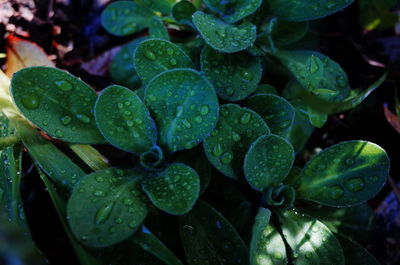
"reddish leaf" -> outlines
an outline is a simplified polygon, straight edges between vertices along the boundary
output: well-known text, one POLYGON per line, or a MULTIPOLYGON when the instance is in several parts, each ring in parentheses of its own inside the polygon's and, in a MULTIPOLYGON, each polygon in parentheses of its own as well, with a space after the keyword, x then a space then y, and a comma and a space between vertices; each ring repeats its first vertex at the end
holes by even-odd
POLYGON ((384 106, 384 113, 387 120, 392 127, 400 134, 400 120, 394 113, 390 111, 386 104, 384 106))

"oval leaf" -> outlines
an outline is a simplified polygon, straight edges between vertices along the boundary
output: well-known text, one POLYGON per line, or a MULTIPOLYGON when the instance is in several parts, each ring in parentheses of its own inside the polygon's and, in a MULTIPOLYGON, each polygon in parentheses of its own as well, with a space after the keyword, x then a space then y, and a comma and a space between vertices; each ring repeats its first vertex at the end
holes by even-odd
POLYGON ((68 218, 71 229, 76 238, 83 244, 89 247, 101 248, 113 245, 131 236, 140 226, 147 215, 148 210, 148 206, 139 184, 141 173, 137 171, 126 171, 114 168, 110 168, 87 175, 76 185, 68 202, 67 211, 68 218))
POLYGON ((233 101, 239 101, 247 97, 256 90, 262 76, 261 60, 257 57, 252 57, 246 53, 224 54, 218 52, 208 46, 203 49, 201 56, 201 69, 214 86, 218 95, 224 100, 233 101))
POLYGON ((172 7, 171 13, 173 17, 178 23, 183 24, 192 25, 192 17, 193 13, 195 13, 197 9, 196 8, 192 3, 186 0, 182 0, 178 2, 172 7))
POLYGON ((230 23, 234 23, 254 13, 258 9, 262 2, 262 0, 244 0, 228 2, 221 1, 215 0, 204 0, 205 4, 212 10, 220 15, 226 22, 230 23))
POLYGON ((218 212, 206 203, 199 201, 192 211, 180 218, 180 232, 185 252, 189 265, 220 264, 228 264, 233 265, 237 264, 244 265, 248 265, 248 251, 246 246, 232 225, 218 212))
POLYGON ((255 219, 250 246, 250 265, 283 265, 287 264, 287 260, 285 248, 285 244, 281 236, 277 230, 269 223, 271 215, 271 213, 268 209, 260 208, 257 215, 255 219))
POLYGON ((179 163, 175 163, 162 172, 157 175, 159 176, 146 178, 142 185, 144 190, 147 194, 155 206, 164 211, 170 214, 179 215, 184 214, 190 211, 194 205, 199 195, 200 189, 200 183, 198 174, 191 167, 179 163))
POLYGON ((324 224, 313 218, 306 215, 297 213, 293 210, 287 210, 280 214, 279 218, 282 225, 282 232, 287 242, 292 250, 293 262, 296 265, 333 265, 344 265, 345 263, 342 249, 338 241, 333 234, 324 224))
POLYGON ((336 1, 328 0, 301 0, 297 1, 277 0, 269 0, 270 6, 270 11, 276 16, 284 20, 291 21, 305 21, 312 20, 325 17, 342 10, 349 5, 355 1, 353 0, 334 0, 336 1))
POLYGON ((129 35, 147 28, 153 16, 153 12, 147 8, 132 1, 118 1, 110 4, 106 8, 102 13, 101 18, 101 23, 106 30, 111 34, 118 36, 124 36, 129 35))
POLYGON ((220 107, 220 117, 217 125, 215 129, 211 134, 204 142, 204 150, 209 160, 220 172, 229 177, 237 179, 243 176, 243 168, 242 168, 245 156, 251 144, 262 135, 269 134, 270 131, 267 125, 259 115, 250 109, 244 108, 234 104, 227 104, 220 107))
POLYGON ((148 85, 145 92, 145 102, 152 114, 159 130, 159 139, 160 143, 166 150, 175 151, 192 148, 206 138, 214 128, 217 122, 218 116, 218 100, 213 87, 209 82, 196 71, 189 69, 175 69, 163 73, 154 78, 148 85))
POLYGON ((257 139, 251 146, 244 160, 244 167, 243 167, 246 178, 250 185, 256 189, 261 190, 264 188, 270 188, 279 185, 289 173, 294 161, 294 151, 292 145, 285 139, 276 135, 266 135, 257 139))
POLYGON ((253 110, 259 114, 266 122, 270 128, 272 133, 282 136, 285 136, 290 128, 294 121, 295 115, 295 109, 287 100, 282 97, 276 95, 270 94, 258 94, 248 98, 244 103, 245 106, 253 110))
POLYGON ((254 42, 256 38, 256 28, 253 24, 246 22, 236 26, 234 25, 228 24, 216 18, 212 15, 198 11, 193 14, 193 22, 196 27, 199 31, 201 35, 205 40, 212 48, 222 52, 228 53, 232 53, 240 51, 245 49, 251 46, 254 42))
POLYGON ((96 122, 100 131, 107 140, 113 145, 122 150, 139 154, 147 151, 156 144, 157 136, 157 130, 154 122, 151 117, 149 112, 136 93, 122 86, 113 85, 104 89, 98 98, 95 107, 95 112, 96 122))
POLYGON ((151 39, 142 42, 137 48, 134 57, 134 64, 137 72, 139 76, 143 82, 147 83, 153 78, 157 75, 163 72, 171 69, 180 68, 192 68, 194 67, 190 59, 183 51, 183 50, 171 42, 166 40, 156 39, 151 39))
POLYGON ((92 113, 97 96, 95 92, 86 84, 77 78, 64 71, 55 68, 45 67, 30 67, 18 71, 13 77, 11 81, 11 90, 14 102, 25 117, 44 131, 53 137, 67 142, 92 144, 97 143, 104 143, 104 139, 97 128, 94 117, 92 113))
POLYGON ((377 145, 366 141, 350 141, 337 144, 321 152, 308 162, 297 179, 299 186, 297 193, 299 198, 315 201, 321 204, 329 206, 350 206, 361 203, 373 197, 379 192, 386 181, 389 171, 389 159, 385 151, 377 145))
POLYGON ((156 17, 154 17, 150 20, 149 27, 149 34, 151 38, 156 38, 160 39, 169 40, 169 36, 167 28, 164 25, 160 18, 156 17))

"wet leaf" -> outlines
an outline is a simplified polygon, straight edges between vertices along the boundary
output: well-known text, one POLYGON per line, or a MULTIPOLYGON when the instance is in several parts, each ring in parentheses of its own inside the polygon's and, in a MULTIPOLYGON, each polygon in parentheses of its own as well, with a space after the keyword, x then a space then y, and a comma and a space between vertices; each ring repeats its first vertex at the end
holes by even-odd
POLYGON ((196 8, 192 3, 186 0, 182 0, 178 2, 177 2, 172 8, 171 12, 174 19, 180 24, 193 25, 192 21, 192 17, 193 13, 195 13, 197 9, 196 8))
POLYGON ((169 36, 167 28, 165 27, 163 23, 159 18, 155 17, 153 17, 150 22, 149 25, 149 34, 151 38, 155 38, 160 39, 169 40, 169 36))
POLYGON ((243 0, 228 2, 221 1, 215 0, 204 0, 205 4, 213 11, 218 13, 222 19, 229 23, 234 23, 254 13, 258 9, 262 2, 262 0, 243 0))
POLYGON ((293 146, 296 153, 300 152, 304 147, 308 141, 312 134, 314 130, 314 126, 310 123, 308 115, 297 108, 295 108, 295 117, 293 123, 288 132, 287 137, 289 141, 293 146))
POLYGON ((271 85, 267 84, 260 84, 257 88, 255 92, 254 91, 255 96, 257 94, 273 94, 278 95, 276 88, 271 85))

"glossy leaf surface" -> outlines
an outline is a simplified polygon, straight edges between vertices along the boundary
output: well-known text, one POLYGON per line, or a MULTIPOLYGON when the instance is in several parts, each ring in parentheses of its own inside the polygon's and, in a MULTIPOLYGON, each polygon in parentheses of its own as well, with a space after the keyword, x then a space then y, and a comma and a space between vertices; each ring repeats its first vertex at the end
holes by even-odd
POLYGON ((272 135, 266 135, 259 138, 251 145, 245 157, 243 169, 247 180, 252 187, 261 191, 264 188, 269 188, 279 185, 289 173, 294 161, 294 151, 292 145, 285 139, 279 136, 270 134, 272 135))
POLYGON ((284 20, 291 21, 305 21, 312 20, 325 17, 334 13, 340 11, 355 1, 353 0, 334 0, 336 1, 328 0, 298 0, 294 1, 282 0, 270 0, 270 11, 276 16, 284 20))
POLYGON ((281 236, 277 230, 269 223, 271 215, 271 213, 268 209, 260 208, 256 217, 255 218, 255 222, 253 227, 252 236, 249 253, 250 253, 250 265, 283 265, 287 264, 287 260, 285 248, 285 244, 281 236))
POLYGON ((248 251, 246 246, 232 225, 218 212, 206 203, 199 201, 193 210, 186 215, 180 218, 180 233, 188 263, 191 265, 198 265, 211 264, 215 265, 230 264, 234 265, 238 264, 243 265, 248 265, 248 251))
POLYGON ((196 71, 189 69, 175 69, 160 74, 149 83, 146 89, 145 96, 145 103, 151 112, 159 131, 159 142, 166 150, 175 151, 186 149, 191 149, 206 138, 214 128, 217 122, 218 116, 218 101, 214 89, 210 83, 196 71))
POLYGON ((212 15, 198 11, 193 14, 193 22, 196 27, 199 31, 201 35, 205 40, 212 48, 217 50, 221 52, 230 53, 238 52, 247 48, 253 44, 256 38, 256 27, 249 22, 245 22, 236 26, 224 22, 216 18, 212 15))
POLYGON ((192 3, 186 0, 182 0, 178 2, 177 2, 172 8, 171 12, 173 17, 178 23, 192 25, 192 17, 193 13, 195 13, 197 9, 196 8, 192 3))
POLYGON ((217 126, 208 138, 204 142, 204 150, 211 164, 226 176, 236 179, 243 177, 243 164, 245 156, 251 144, 261 136, 270 133, 268 126, 260 116, 252 110, 233 104, 221 105, 220 112, 220 117, 217 126))
POLYGON ((143 189, 156 207, 170 214, 179 215, 184 214, 190 211, 198 198, 200 190, 200 184, 199 177, 193 169, 183 164, 177 163, 171 165, 166 169, 154 177, 146 178, 143 183, 143 189))
POLYGON ((177 68, 192 68, 194 67, 191 61, 187 55, 177 46, 171 42, 166 40, 156 39, 151 39, 141 42, 139 46, 138 46, 134 55, 134 63, 137 73, 144 83, 148 83, 152 78, 165 71, 177 68))
POLYGON ((299 213, 293 210, 288 210, 281 213, 279 217, 282 224, 282 232, 286 241, 292 250, 292 257, 294 265, 311 265, 315 264, 322 265, 344 265, 345 263, 342 249, 338 241, 333 234, 324 224, 313 218, 299 213))
POLYGON ((156 143, 157 137, 157 130, 154 122, 151 117, 149 112, 144 104, 135 93, 124 87, 114 85, 106 88, 100 95, 97 100, 95 107, 95 112, 96 122, 100 131, 107 140, 113 145, 122 150, 139 154, 149 150, 156 143))
POLYGON ((385 151, 379 146, 369 142, 363 141, 350 141, 337 144, 321 152, 308 162, 297 179, 299 186, 297 193, 299 198, 315 201, 321 204, 329 206, 349 206, 361 203, 375 196, 380 190, 386 181, 389 171, 389 160, 385 151))
POLYGON ((222 19, 229 23, 234 23, 252 14, 258 9, 262 2, 262 0, 241 0, 229 2, 220 1, 216 0, 204 0, 205 4, 212 10, 220 15, 222 19))
POLYGON ((112 3, 106 7, 101 16, 101 23, 106 30, 111 34, 118 36, 124 36, 129 35, 147 28, 153 16, 153 12, 147 8, 132 1, 118 1, 112 3))
POLYGON ((110 168, 87 175, 76 185, 68 203, 67 209, 67 213, 70 226, 73 233, 78 240, 86 246, 96 248, 103 248, 117 243, 131 236, 140 226, 147 215, 148 207, 145 197, 140 188, 139 182, 142 174, 136 170, 128 171, 114 168, 110 168))
POLYGON ((217 51, 208 46, 202 50, 200 61, 201 61, 201 68, 205 75, 211 82, 215 88, 218 96, 225 100, 232 101, 239 101, 247 97, 255 91, 261 79, 262 73, 261 61, 259 58, 250 56, 246 53, 224 54, 217 51))
POLYGON ((77 78, 64 71, 55 68, 45 67, 29 67, 21 70, 14 75, 11 81, 11 90, 14 102, 25 117, 51 136, 64 141, 78 143, 103 143, 104 139, 98 130, 92 112, 96 99, 96 93, 86 84, 77 78))
POLYGON ((154 17, 150 20, 149 27, 149 34, 151 38, 169 40, 169 36, 167 28, 165 27, 163 23, 159 18, 155 17, 154 17))

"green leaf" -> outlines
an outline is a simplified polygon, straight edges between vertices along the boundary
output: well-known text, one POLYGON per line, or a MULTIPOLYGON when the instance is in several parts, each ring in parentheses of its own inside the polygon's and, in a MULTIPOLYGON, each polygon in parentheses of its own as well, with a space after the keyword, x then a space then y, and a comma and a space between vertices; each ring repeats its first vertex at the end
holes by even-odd
POLYGON ((154 122, 151 117, 149 112, 146 107, 140 99, 135 93, 124 87, 113 85, 104 89, 98 98, 95 107, 95 112, 96 122, 100 131, 107 140, 113 145, 120 149, 138 154, 148 151, 156 143, 157 137, 157 130, 154 122))
POLYGON ((292 208, 295 200, 295 191, 293 187, 284 185, 280 185, 274 188, 270 188, 265 191, 264 192, 264 203, 269 206, 274 207, 278 207, 282 209, 285 209, 292 208))
POLYGON ((279 213, 279 217, 282 227, 282 232, 286 241, 292 250, 293 264, 298 265, 333 265, 344 265, 345 263, 342 249, 338 241, 330 230, 321 222, 313 218, 303 214, 298 213, 292 209, 279 213))
POLYGON ((218 212, 213 208, 204 202, 199 201, 193 210, 180 218, 180 233, 188 263, 191 265, 201 265, 210 264, 217 265, 228 264, 233 265, 237 264, 244 265, 248 265, 248 249, 232 225, 218 212))
POLYGON ((254 13, 258 9, 262 2, 262 0, 245 0, 231 1, 233 2, 228 1, 208 0, 204 0, 205 4, 213 11, 219 14, 222 19, 229 23, 234 23, 254 13))
POLYGON ((184 51, 174 44, 166 40, 156 39, 150 39, 144 41, 140 43, 135 52, 134 57, 134 63, 137 73, 144 83, 148 83, 152 79, 159 74, 165 71, 177 68, 194 68, 193 64, 188 56, 184 52, 184 51))
POLYGON ((16 125, 17 130, 22 140, 24 145, 28 150, 30 155, 40 167, 50 178, 56 185, 58 187, 69 193, 71 192, 76 182, 87 174, 79 167, 65 154, 56 147, 52 142, 45 139, 32 127, 24 121, 18 121, 16 125))
POLYGON ((328 116, 326 113, 319 113, 319 112, 312 109, 313 108, 308 107, 306 111, 309 118, 310 123, 314 126, 318 128, 322 128, 325 124, 327 120, 328 116))
POLYGON ((289 45, 294 43, 302 39, 307 33, 309 29, 309 22, 290 22, 277 19, 276 23, 272 29, 271 33, 270 33, 275 45, 279 47, 289 45))
POLYGON ((213 87, 207 80, 196 71, 189 69, 173 69, 165 72, 157 76, 148 84, 145 94, 145 104, 150 110, 159 131, 159 141, 164 150, 176 151, 186 149, 191 149, 206 138, 214 128, 217 122, 218 116, 218 100, 213 87))
POLYGON ((136 0, 137 2, 142 4, 152 9, 153 10, 161 12, 162 14, 166 14, 166 15, 170 14, 170 13, 172 6, 175 2, 175 0, 136 0))
POLYGON ((217 51, 208 46, 203 49, 200 59, 201 63, 201 68, 205 75, 214 86, 219 97, 225 100, 232 101, 240 101, 247 97, 255 91, 261 79, 262 75, 261 59, 257 57, 252 57, 246 53, 224 54, 217 51))
POLYGON ((337 238, 342 246, 346 262, 345 264, 348 265, 379 265, 379 263, 374 256, 369 253, 366 249, 354 241, 347 237, 341 235, 337 235, 337 238))
POLYGON ((268 125, 271 130, 271 132, 280 136, 285 136, 290 128, 294 121, 295 115, 295 109, 287 100, 282 97, 276 95, 270 94, 257 94, 246 99, 244 105, 258 113, 265 121, 268 125))
POLYGON ((104 28, 111 34, 118 36, 126 36, 142 30, 147 28, 153 16, 153 12, 146 7, 138 4, 132 1, 118 1, 112 3, 105 8, 101 15, 101 23, 104 28))
POLYGON ((156 17, 153 17, 150 22, 149 25, 149 34, 151 38, 163 39, 164 40, 169 40, 169 36, 167 28, 164 25, 160 18, 156 17))
POLYGON ((250 245, 250 265, 283 265, 287 264, 287 260, 285 248, 285 244, 281 236, 277 230, 269 223, 270 221, 271 213, 268 209, 260 208, 256 217, 255 218, 255 222, 253 228, 252 237, 250 245))
POLYGON ((227 176, 236 179, 243 177, 243 164, 245 156, 251 144, 262 135, 269 134, 270 131, 267 125, 259 115, 253 111, 235 104, 227 104, 220 107, 220 117, 217 126, 208 138, 204 142, 204 149, 207 156, 212 165, 222 173, 227 176))
POLYGON ((172 7, 171 13, 176 22, 181 23, 179 24, 193 25, 192 20, 192 16, 197 10, 195 6, 190 2, 186 0, 182 0, 178 2, 172 7))
POLYGON ((175 256, 173 252, 166 247, 157 237, 144 226, 142 224, 142 228, 137 231, 134 235, 132 240, 144 250, 151 253, 162 261, 168 265, 183 265, 183 263, 175 256))
POLYGON ((117 83, 116 84, 125 86, 131 89, 135 89, 141 87, 141 81, 137 74, 132 61, 134 53, 136 49, 140 42, 141 42, 146 38, 139 38, 134 40, 123 46, 119 52, 115 56, 112 60, 109 69, 110 76, 113 82, 117 83))
POLYGON ((254 91, 254 95, 261 94, 273 94, 278 95, 276 88, 269 84, 260 84, 257 88, 255 92, 254 91))
POLYGON ((274 15, 283 20, 292 21, 305 21, 317 19, 325 17, 342 10, 349 5, 355 1, 353 0, 299 0, 295 1, 279 0, 269 0, 270 6, 270 11, 274 15))
POLYGON ((352 206, 363 202, 375 196, 381 189, 386 181, 389 171, 389 159, 385 151, 377 145, 366 141, 350 141, 337 144, 321 152, 308 162, 297 179, 299 186, 297 193, 298 198, 314 201, 324 205, 337 207, 344 206, 352 206))
POLYGON ((15 73, 11 81, 11 90, 14 102, 25 117, 51 136, 67 142, 92 144, 97 143, 104 143, 104 139, 98 130, 92 112, 97 96, 95 92, 86 84, 77 78, 64 71, 54 68, 40 67, 33 67, 25 68, 15 73))
POLYGON ((109 167, 108 160, 98 151, 93 147, 90 145, 70 144, 69 146, 72 151, 86 164, 93 170, 95 171, 105 169, 109 167))
POLYGON ((216 18, 212 15, 198 11, 193 14, 193 22, 196 27, 199 31, 201 35, 205 40, 212 48, 217 50, 221 52, 230 53, 234 53, 245 49, 251 46, 254 42, 256 38, 256 27, 252 24, 248 22, 245 22, 239 25, 234 25, 228 24, 216 18))
POLYGON ((395 8, 398 1, 396 0, 364 0, 362 1, 358 1, 359 9, 359 20, 360 24, 368 30, 380 29, 381 30, 385 29, 394 28, 398 20, 398 15, 395 14, 395 12, 391 12, 391 9, 395 8))
POLYGON ((289 141, 293 146, 296 153, 300 152, 304 147, 305 146, 314 130, 314 127, 310 122, 307 114, 303 113, 302 111, 297 108, 295 108, 295 116, 294 121, 287 135, 287 138, 289 141))
POLYGON ((183 164, 175 163, 170 166, 156 176, 146 178, 142 184, 143 189, 156 207, 170 214, 179 215, 184 214, 190 211, 196 202, 200 191, 200 184, 199 177, 193 169, 183 164))
POLYGON ((328 57, 315 51, 280 51, 274 54, 289 71, 293 76, 301 85, 304 89, 310 93, 315 97, 331 102, 341 102, 349 95, 350 91, 347 75, 339 65, 328 57))
POLYGON ((143 174, 137 170, 125 171, 121 169, 111 168, 87 175, 76 185, 68 202, 67 210, 67 214, 70 226, 73 233, 78 240, 86 246, 96 248, 104 248, 115 244, 124 240, 133 234, 140 226, 147 215, 148 207, 146 200, 139 183, 143 174))
POLYGON ((251 145, 245 157, 243 169, 247 180, 252 187, 258 190, 274 187, 281 183, 289 173, 294 161, 294 151, 292 145, 285 139, 276 135, 266 135, 259 138, 254 142, 251 145))

